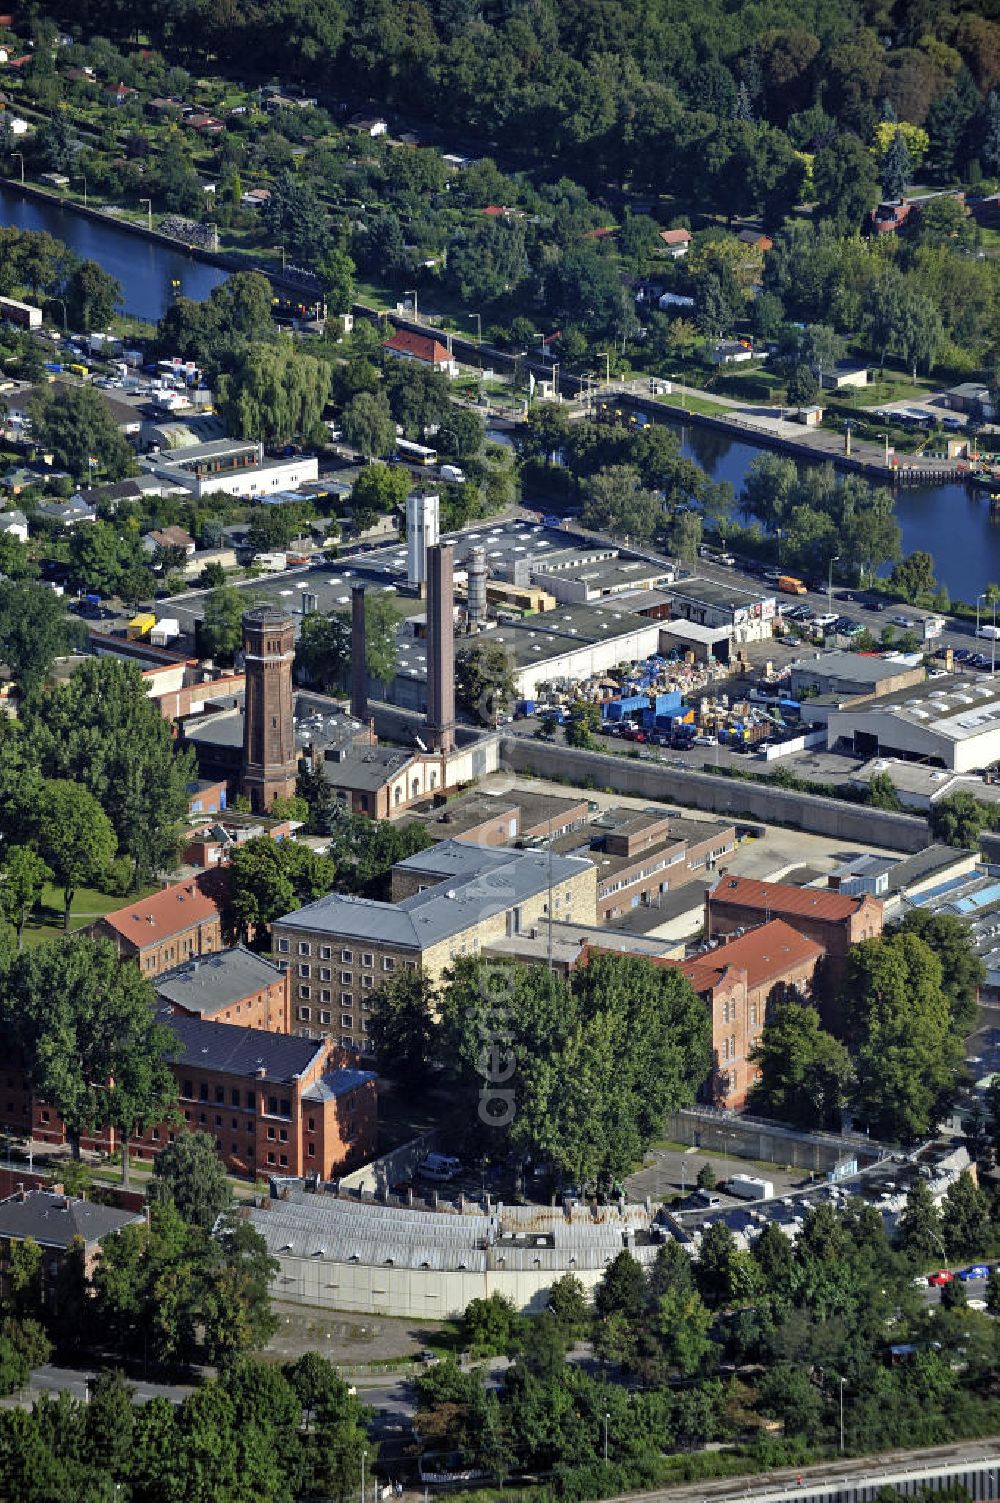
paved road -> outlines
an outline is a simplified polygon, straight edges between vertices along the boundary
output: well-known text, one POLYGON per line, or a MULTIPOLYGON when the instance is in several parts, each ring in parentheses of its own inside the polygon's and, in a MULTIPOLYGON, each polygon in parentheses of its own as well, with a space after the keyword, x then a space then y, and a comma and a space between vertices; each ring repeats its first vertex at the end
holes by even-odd
MULTIPOLYGON (((43 1393, 54 1395, 65 1391, 78 1401, 87 1402, 87 1382, 97 1376, 95 1370, 63 1368, 48 1364, 34 1370, 26 1387, 3 1402, 8 1406, 28 1407, 43 1393)), ((156 1397, 163 1397, 175 1404, 181 1403, 193 1390, 193 1385, 171 1385, 139 1380, 133 1383, 136 1402, 145 1403, 156 1397)))

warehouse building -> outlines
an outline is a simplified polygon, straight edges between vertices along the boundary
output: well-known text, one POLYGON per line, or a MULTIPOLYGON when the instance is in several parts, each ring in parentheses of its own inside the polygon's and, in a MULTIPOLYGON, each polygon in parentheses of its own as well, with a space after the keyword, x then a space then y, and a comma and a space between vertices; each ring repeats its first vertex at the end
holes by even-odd
POLYGON ((920 761, 958 773, 984 769, 1000 759, 1000 688, 993 681, 956 675, 913 688, 901 690, 873 702, 830 709, 827 721, 827 749, 846 747, 863 758, 894 756, 920 761))
POLYGON ((926 678, 926 672, 919 658, 869 656, 857 653, 835 651, 822 653, 792 662, 790 670, 790 695, 798 701, 807 696, 822 695, 881 697, 922 684, 926 678))

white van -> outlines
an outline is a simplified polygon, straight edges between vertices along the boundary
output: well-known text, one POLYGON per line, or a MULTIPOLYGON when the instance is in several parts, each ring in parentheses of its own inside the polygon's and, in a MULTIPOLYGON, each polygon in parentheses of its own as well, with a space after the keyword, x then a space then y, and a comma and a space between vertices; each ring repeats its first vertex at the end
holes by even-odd
POLYGON ((464 473, 460 467, 446 463, 441 465, 440 469, 440 473, 442 480, 457 484, 465 484, 465 478, 464 473))
POLYGON ((447 1182, 454 1178, 461 1168, 461 1162, 456 1157, 437 1153, 429 1153, 419 1166, 417 1173, 422 1178, 440 1182, 447 1182))

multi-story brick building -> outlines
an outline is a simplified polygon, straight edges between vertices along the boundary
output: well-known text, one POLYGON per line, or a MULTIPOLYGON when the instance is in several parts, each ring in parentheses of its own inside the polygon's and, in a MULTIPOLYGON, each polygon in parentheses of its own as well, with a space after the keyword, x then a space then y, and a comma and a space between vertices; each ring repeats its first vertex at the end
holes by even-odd
POLYGON ((547 920, 551 892, 553 917, 595 923, 596 870, 590 860, 541 851, 496 849, 446 840, 396 865, 392 874, 392 902, 378 902, 331 894, 279 919, 272 926, 273 951, 277 961, 291 972, 293 1028, 300 1033, 332 1035, 351 1048, 367 1050, 371 1004, 375 991, 401 969, 419 968, 434 980, 460 955, 477 955, 483 946, 505 936, 529 931, 547 920))
POLYGON ((774 1006, 785 1000, 811 1000, 814 979, 825 952, 822 946, 804 936, 782 919, 775 919, 738 937, 723 941, 712 950, 679 963, 679 967, 709 1009, 712 1021, 713 1073, 704 1090, 710 1099, 733 1110, 744 1108, 748 1092, 760 1073, 749 1057, 774 1006))
POLYGON ((93 1270, 101 1244, 126 1226, 144 1220, 141 1212, 122 1210, 66 1195, 56 1189, 35 1189, 17 1191, 0 1202, 0 1295, 9 1294, 8 1273, 12 1248, 30 1239, 41 1249, 41 1293, 43 1305, 54 1314, 63 1262, 74 1244, 82 1247, 84 1269, 88 1274, 93 1270))
MULTIPOLYGON (((318 1174, 326 1180, 374 1155, 377 1125, 376 1075, 345 1065, 343 1052, 319 1042, 181 1016, 166 1017, 181 1052, 173 1066, 185 1126, 212 1134, 230 1172, 252 1176, 259 1173, 318 1174)), ((173 1130, 160 1125, 136 1140, 131 1150, 139 1157, 153 1157, 174 1136, 173 1130)))
POLYGON ((287 973, 267 958, 242 947, 237 947, 203 957, 196 957, 159 976, 155 984, 158 998, 171 1012, 244 1027, 285 1034, 290 1032, 290 979, 287 973))
POLYGON ((88 932, 94 936, 108 938, 115 944, 121 959, 135 959, 144 975, 155 976, 193 957, 216 952, 222 948, 222 913, 229 882, 224 872, 214 870, 169 886, 140 901, 105 915, 90 926, 88 932))
POLYGON ((845 960, 850 947, 866 939, 879 937, 883 929, 883 903, 871 895, 848 896, 826 889, 763 881, 726 874, 705 894, 705 928, 708 939, 715 939, 780 918, 825 951, 825 966, 818 989, 828 1023, 831 1019, 831 1005, 843 975, 845 960))
MULTIPOLYGON (((325 1180, 374 1156, 377 1128, 376 1075, 353 1067, 344 1051, 320 1042, 173 1013, 164 1007, 160 1017, 176 1037, 177 1057, 170 1063, 177 1085, 184 1126, 211 1134, 230 1173, 252 1177, 259 1173, 318 1174, 325 1180)), ((0 1097, 0 1127, 58 1147, 68 1140, 58 1111, 33 1097, 22 1069, 11 1063, 4 1071, 5 1090, 0 1097)), ((185 1128, 161 1122, 129 1142, 131 1156, 151 1160, 185 1128)), ((120 1149, 120 1140, 112 1128, 83 1138, 84 1149, 110 1154, 120 1149)))

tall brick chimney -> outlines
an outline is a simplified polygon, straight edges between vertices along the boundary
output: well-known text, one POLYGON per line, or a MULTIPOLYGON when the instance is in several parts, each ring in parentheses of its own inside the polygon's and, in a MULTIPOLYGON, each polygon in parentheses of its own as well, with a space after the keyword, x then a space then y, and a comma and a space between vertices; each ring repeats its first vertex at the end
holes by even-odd
POLYGON ((426 640, 428 700, 427 726, 432 748, 448 754, 454 746, 455 699, 454 676, 454 628, 453 547, 449 544, 440 544, 427 549, 427 635, 426 640))
POLYGON ((352 716, 362 722, 368 719, 366 649, 365 587, 362 583, 352 587, 352 623, 351 640, 352 654, 350 707, 352 716))
POLYGON ((298 758, 295 746, 292 689, 292 664, 294 652, 294 620, 286 611, 265 605, 247 610, 242 620, 246 678, 242 787, 256 813, 267 813, 276 798, 289 797, 295 793, 298 758))

